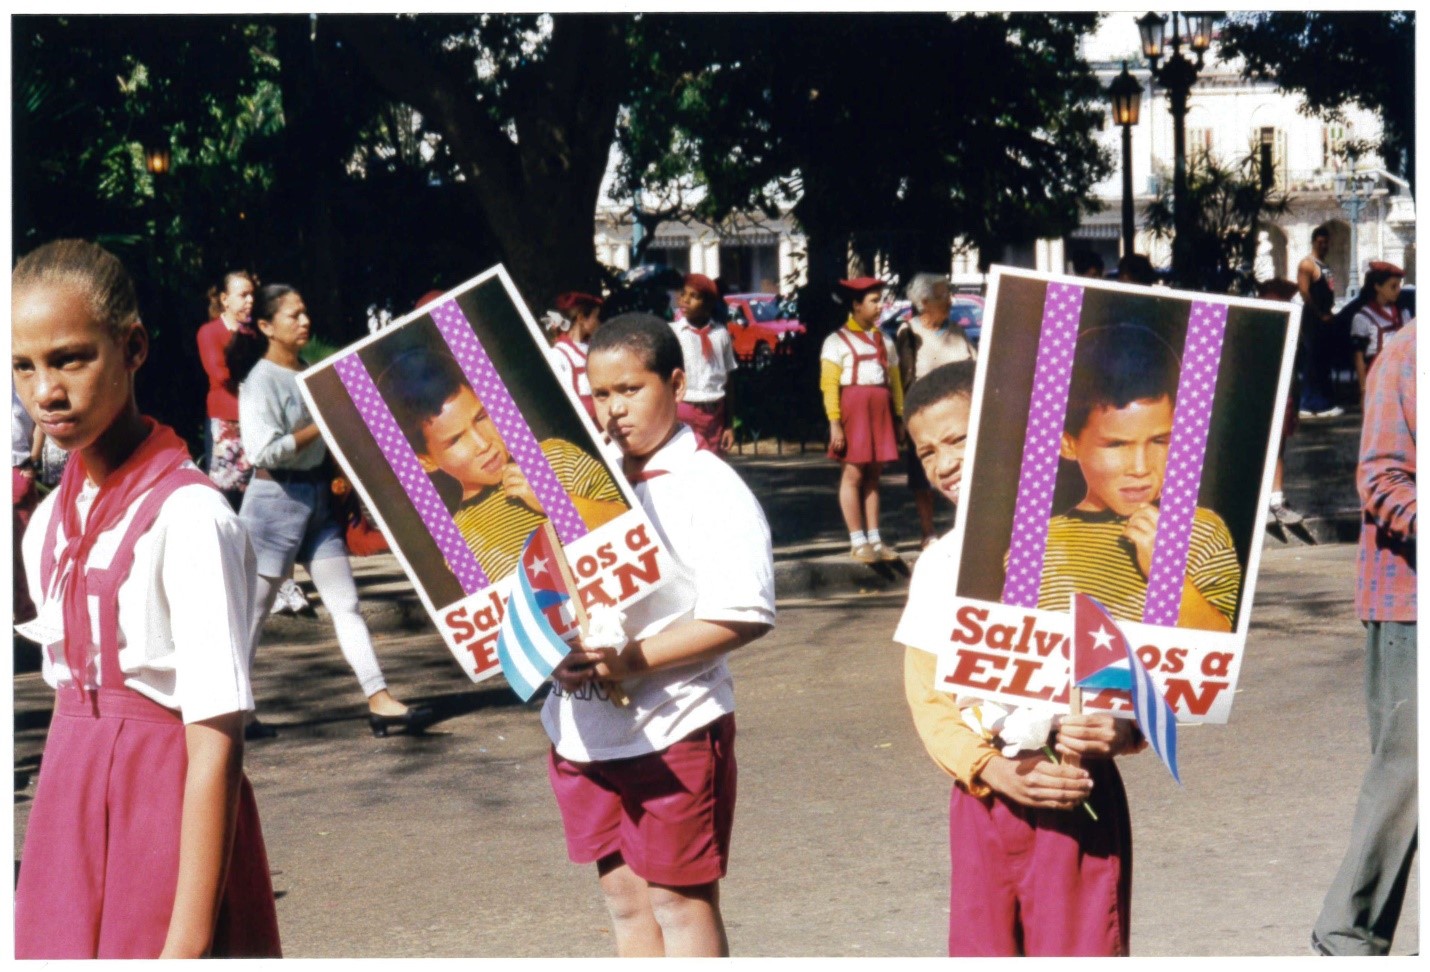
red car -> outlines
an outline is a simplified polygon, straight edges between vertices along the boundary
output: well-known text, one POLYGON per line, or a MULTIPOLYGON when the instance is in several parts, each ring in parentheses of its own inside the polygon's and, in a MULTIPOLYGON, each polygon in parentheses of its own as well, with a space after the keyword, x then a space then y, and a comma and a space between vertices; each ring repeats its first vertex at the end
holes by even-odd
POLYGON ((729 309, 728 327, 736 356, 742 361, 752 362, 758 367, 763 367, 775 353, 788 353, 791 341, 806 332, 806 327, 798 320, 782 316, 779 295, 765 293, 728 294, 725 299, 729 309))

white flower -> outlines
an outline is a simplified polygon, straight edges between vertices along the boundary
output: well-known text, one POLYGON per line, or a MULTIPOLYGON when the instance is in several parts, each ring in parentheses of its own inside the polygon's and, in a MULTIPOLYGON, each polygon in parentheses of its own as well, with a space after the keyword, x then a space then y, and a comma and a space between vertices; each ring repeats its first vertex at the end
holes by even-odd
POLYGON ((620 609, 608 605, 598 604, 589 608, 587 632, 582 641, 587 648, 612 648, 618 652, 624 648, 628 642, 624 629, 625 614, 620 609))
POLYGON ((1038 712, 1028 708, 1021 707, 1013 709, 1004 721, 998 735, 1003 743, 1002 754, 1011 759, 1021 752, 1027 751, 1038 752, 1045 746, 1055 718, 1053 714, 1038 712))

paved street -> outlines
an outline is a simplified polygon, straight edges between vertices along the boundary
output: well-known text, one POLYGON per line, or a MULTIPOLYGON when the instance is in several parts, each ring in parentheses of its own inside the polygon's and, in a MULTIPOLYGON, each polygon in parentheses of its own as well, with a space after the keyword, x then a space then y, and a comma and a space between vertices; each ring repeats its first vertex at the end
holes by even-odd
MULTIPOLYGON (((323 621, 287 618, 272 624, 255 675, 263 716, 283 730, 279 739, 250 745, 246 761, 263 814, 286 952, 291 956, 574 956, 610 954, 611 944, 592 869, 568 865, 543 763, 546 743, 534 706, 521 705, 499 679, 475 686, 465 682, 437 638, 374 597, 379 653, 398 697, 437 706, 444 719, 427 737, 375 739, 368 732, 357 687, 323 621)), ((784 601, 776 631, 732 658, 739 701, 740 798, 731 869, 722 896, 736 955, 938 956, 946 933, 946 782, 919 747, 902 698, 900 649, 888 641, 903 599, 897 592, 784 601)), ((1230 725, 1185 729, 1181 742, 1182 788, 1149 754, 1124 761, 1136 838, 1132 946, 1138 955, 1302 955, 1323 892, 1340 857, 1367 751, 1365 716, 1360 702, 1361 628, 1351 617, 1353 546, 1270 548, 1265 559, 1249 651, 1230 725)), ((51 699, 37 674, 16 678, 16 846, 20 847, 51 699)), ((1403 917, 1395 953, 1418 951, 1418 906, 1403 917)))

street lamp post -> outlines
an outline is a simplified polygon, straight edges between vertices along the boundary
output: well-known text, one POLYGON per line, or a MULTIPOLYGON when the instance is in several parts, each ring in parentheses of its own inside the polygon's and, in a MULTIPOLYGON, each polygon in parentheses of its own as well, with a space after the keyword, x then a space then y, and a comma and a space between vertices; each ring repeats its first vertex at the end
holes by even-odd
POLYGON ((1350 217, 1350 265, 1346 291, 1347 300, 1353 298, 1359 293, 1358 222, 1363 208, 1369 203, 1375 177, 1368 175, 1361 175, 1358 170, 1358 158, 1352 154, 1349 174, 1339 171, 1333 176, 1334 192, 1338 202, 1350 217))
POLYGON ((1164 40, 1167 23, 1159 14, 1149 13, 1137 21, 1144 55, 1148 60, 1153 78, 1167 90, 1174 122, 1174 215, 1173 272, 1182 281, 1187 271, 1191 213, 1188 206, 1186 179, 1185 122, 1188 94, 1203 65, 1205 52, 1210 45, 1214 16, 1208 13, 1175 13, 1171 15, 1171 55, 1163 64, 1158 65, 1165 53, 1164 40), (1195 64, 1182 55, 1181 48, 1184 42, 1196 56, 1195 64), (1185 20, 1186 37, 1181 33, 1185 20))
POLYGON ((1123 256, 1135 253, 1134 239, 1135 227, 1134 221, 1131 139, 1131 127, 1138 124, 1142 86, 1130 73, 1124 60, 1121 73, 1109 84, 1108 94, 1111 100, 1114 122, 1122 126, 1122 234, 1123 256))

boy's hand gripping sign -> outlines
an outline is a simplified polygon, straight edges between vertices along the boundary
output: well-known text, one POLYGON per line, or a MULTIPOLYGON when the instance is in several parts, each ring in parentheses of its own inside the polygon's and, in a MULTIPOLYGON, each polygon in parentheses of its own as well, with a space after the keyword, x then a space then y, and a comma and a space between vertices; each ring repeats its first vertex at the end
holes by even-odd
MULTIPOLYGON (((994 267, 974 390, 963 488, 953 542, 959 554, 952 597, 914 619, 911 646, 939 654, 937 685, 956 694, 1054 711, 1068 710, 1073 598, 1084 593, 1107 609, 1181 722, 1227 721, 1246 637, 1270 487, 1284 422, 1300 309, 1288 304, 1061 277, 994 267)), ((1120 688, 1085 689, 1084 707, 1131 715, 1130 693, 1120 688)))
MULTIPOLYGON (((451 651, 469 677, 478 682, 499 672, 498 643, 510 594, 519 587, 518 567, 533 535, 549 527, 569 563, 577 595, 584 606, 624 607, 654 590, 669 572, 669 557, 619 469, 619 459, 602 448, 598 431, 548 363, 547 345, 503 268, 497 266, 304 372, 298 380, 323 435, 380 526, 451 651)), ((578 627, 573 603, 543 612, 558 637, 575 638, 578 627)))

